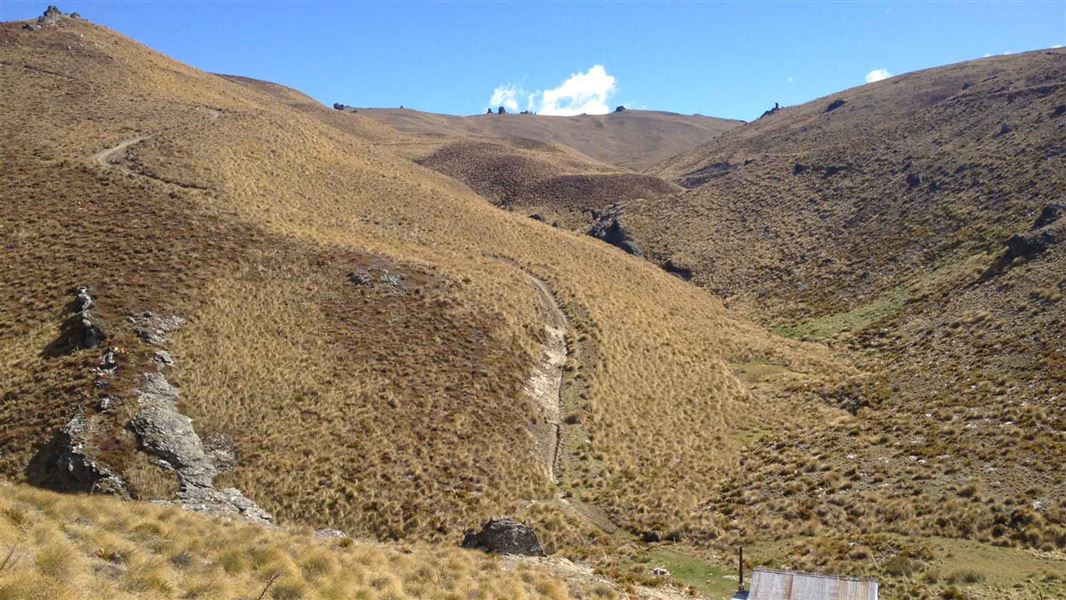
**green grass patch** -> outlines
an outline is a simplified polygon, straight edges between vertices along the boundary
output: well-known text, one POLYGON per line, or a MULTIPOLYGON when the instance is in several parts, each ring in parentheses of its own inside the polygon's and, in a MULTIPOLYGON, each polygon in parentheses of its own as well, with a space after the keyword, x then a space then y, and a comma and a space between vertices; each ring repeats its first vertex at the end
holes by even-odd
POLYGON ((906 287, 900 286, 866 303, 858 306, 850 310, 812 319, 791 325, 781 326, 774 328, 775 333, 784 337, 814 341, 824 340, 848 331, 859 331, 894 313, 904 306, 909 294, 906 287))
POLYGON ((676 549, 659 547, 651 550, 646 555, 652 566, 661 566, 669 570, 673 581, 682 586, 692 586, 709 598, 717 600, 731 598, 736 591, 738 584, 735 567, 724 567, 713 564, 704 559, 676 549))

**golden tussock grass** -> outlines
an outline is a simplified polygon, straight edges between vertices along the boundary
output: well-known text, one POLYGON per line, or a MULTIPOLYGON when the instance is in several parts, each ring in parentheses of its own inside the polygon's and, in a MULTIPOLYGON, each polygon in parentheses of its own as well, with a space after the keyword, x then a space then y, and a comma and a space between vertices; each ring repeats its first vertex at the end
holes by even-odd
MULTIPOLYGON (((353 598, 372 600, 428 598, 453 599, 555 599, 593 597, 595 585, 579 580, 568 580, 532 563, 505 567, 500 559, 448 546, 388 545, 342 539, 321 541, 305 531, 270 530, 254 525, 212 519, 167 506, 122 502, 103 497, 65 496, 6 483, 0 489, 0 599, 13 600, 48 597, 57 599, 184 598, 222 599, 263 597, 278 600, 353 598)), ((617 597, 608 586, 605 597, 617 597)))

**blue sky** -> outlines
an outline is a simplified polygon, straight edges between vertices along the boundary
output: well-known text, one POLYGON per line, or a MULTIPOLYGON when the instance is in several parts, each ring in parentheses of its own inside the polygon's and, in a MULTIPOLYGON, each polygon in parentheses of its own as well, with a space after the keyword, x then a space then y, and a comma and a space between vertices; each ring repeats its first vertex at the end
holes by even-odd
MULTIPOLYGON (((208 71, 239 74, 288 84, 329 104, 336 101, 358 106, 400 106, 456 114, 482 113, 492 98, 523 110, 530 106, 539 112, 598 111, 616 104, 752 120, 774 103, 795 104, 863 83, 874 70, 895 74, 984 56, 1066 44, 1066 0, 1043 2, 485 2, 170 2, 81 2, 55 0, 64 11, 74 11, 186 63, 208 71)), ((0 0, 0 20, 26 19, 40 14, 48 3, 0 0)))

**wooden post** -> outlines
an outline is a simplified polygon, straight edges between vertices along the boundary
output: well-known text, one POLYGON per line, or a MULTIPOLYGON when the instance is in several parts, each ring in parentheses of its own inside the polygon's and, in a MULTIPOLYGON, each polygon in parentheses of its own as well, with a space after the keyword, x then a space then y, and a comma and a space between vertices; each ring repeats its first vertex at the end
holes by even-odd
POLYGON ((739 584, 738 591, 744 591, 744 579, 743 572, 744 568, 743 549, 742 545, 739 549, 738 564, 738 568, 739 584))

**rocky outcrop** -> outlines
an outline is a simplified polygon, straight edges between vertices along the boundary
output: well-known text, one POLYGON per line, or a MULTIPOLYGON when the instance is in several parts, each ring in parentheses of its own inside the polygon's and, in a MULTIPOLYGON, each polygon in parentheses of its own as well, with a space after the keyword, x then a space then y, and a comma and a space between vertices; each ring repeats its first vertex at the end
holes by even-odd
POLYGON ((49 5, 43 14, 33 23, 26 24, 23 28, 27 30, 34 31, 39 30, 45 27, 52 27, 56 25, 62 20, 67 18, 80 19, 79 13, 72 13, 68 14, 63 12, 53 5, 49 5))
POLYGON ((108 337, 94 311, 95 301, 86 286, 79 286, 73 290, 74 297, 68 309, 68 315, 61 326, 59 337, 47 346, 44 352, 46 356, 57 356, 99 346, 105 342, 108 337))
POLYGON ((488 552, 500 554, 535 556, 541 556, 545 555, 535 531, 529 526, 518 522, 512 519, 504 517, 491 519, 485 523, 479 532, 467 531, 461 546, 470 549, 480 549, 488 552))
POLYGON ((34 485, 65 493, 95 493, 128 497, 129 493, 123 479, 108 466, 91 455, 88 449, 93 423, 91 419, 80 413, 54 434, 52 440, 33 457, 27 470, 28 479, 34 485))
POLYGON ((1012 235, 1005 242, 1006 250, 1000 258, 984 274, 984 279, 997 275, 1015 262, 1029 260, 1043 253, 1052 247, 1066 240, 1066 205, 1060 204, 1051 204, 1044 207, 1029 231, 1012 235))
MULTIPOLYGON (((137 411, 127 423, 122 415, 130 414, 117 408, 134 399, 122 394, 107 393, 125 365, 131 364, 129 347, 120 355, 118 348, 108 347, 93 370, 96 376, 95 388, 103 393, 96 403, 96 412, 90 416, 80 414, 55 433, 50 443, 38 452, 27 469, 29 479, 33 484, 65 492, 102 493, 129 497, 128 489, 119 472, 92 454, 91 448, 111 445, 118 440, 117 433, 125 429, 133 433, 137 441, 119 442, 122 452, 143 452, 152 456, 156 465, 175 474, 178 482, 176 499, 156 501, 177 504, 188 510, 238 518, 271 526, 273 517, 235 488, 215 489, 213 481, 220 470, 234 468, 236 453, 231 439, 217 435, 212 446, 206 447, 194 428, 192 420, 178 411, 180 392, 166 380, 164 372, 175 363, 168 350, 157 348, 169 342, 167 335, 182 326, 186 320, 177 316, 162 317, 148 311, 127 317, 135 335, 146 345, 136 350, 137 354, 150 356, 157 372, 141 373, 138 389, 133 390, 137 411)), ((76 290, 66 335, 52 344, 57 349, 97 345, 106 338, 96 321, 93 298, 84 286, 76 290)))
POLYGON ((134 332, 145 343, 158 346, 168 343, 168 334, 178 329, 184 325, 185 321, 183 317, 173 315, 164 317, 148 311, 127 317, 127 321, 135 325, 134 332))
POLYGON ((772 115, 781 110, 779 103, 775 102, 774 107, 765 111, 760 115, 759 119, 772 115))
POLYGON ((587 232, 590 235, 617 247, 630 254, 640 257, 644 257, 644 253, 636 244, 620 221, 621 209, 619 205, 615 204, 607 207, 602 214, 592 210, 594 222, 587 232))
POLYGON ((842 99, 838 99, 830 103, 825 110, 826 113, 828 113, 838 109, 838 108, 843 107, 846 103, 846 101, 842 99))
POLYGON ((1049 204, 1043 208, 1033 225, 1033 229, 1040 229, 1050 225, 1060 220, 1064 216, 1066 216, 1066 205, 1062 204, 1049 204))
POLYGON ((374 287, 379 284, 383 285, 386 290, 392 293, 403 294, 407 292, 408 288, 407 284, 401 275, 397 273, 384 268, 374 269, 358 269, 347 274, 348 280, 359 287, 374 287), (372 271, 377 271, 376 278, 372 271))
POLYGON ((1061 219, 1066 211, 1066 206, 1059 204, 1052 204, 1044 207, 1029 232, 1013 235, 1006 241, 1007 251, 1005 258, 1011 260, 1018 258, 1030 258, 1046 251, 1049 247, 1066 239, 1066 220, 1061 219))
POLYGON ((169 383, 163 373, 145 373, 143 377, 137 399, 140 409, 130 423, 130 428, 136 435, 143 450, 158 457, 161 465, 174 471, 178 477, 179 489, 176 503, 188 510, 223 516, 231 516, 266 525, 274 523, 272 516, 233 487, 220 490, 213 488, 213 480, 219 471, 211 454, 207 452, 190 419, 177 410, 180 392, 169 383))

